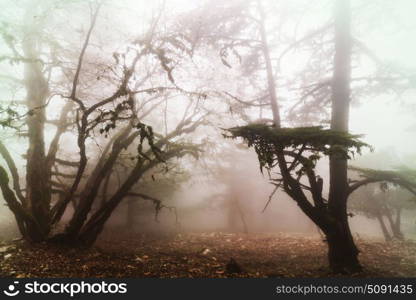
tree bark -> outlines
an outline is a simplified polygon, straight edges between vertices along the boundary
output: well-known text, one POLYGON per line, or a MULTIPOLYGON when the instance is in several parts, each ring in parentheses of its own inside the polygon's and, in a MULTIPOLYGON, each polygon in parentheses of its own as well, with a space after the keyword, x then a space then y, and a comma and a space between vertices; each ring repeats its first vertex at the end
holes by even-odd
MULTIPOLYGON (((349 227, 347 211, 348 188, 347 165, 347 159, 338 155, 334 154, 330 156, 330 184, 328 204, 329 214, 335 223, 333 232, 329 232, 328 239, 329 251, 328 255, 331 269, 336 272, 353 272, 362 270, 358 260, 358 250, 354 243, 352 235, 349 227)), ((350 11, 350 0, 337 0, 335 4, 334 19, 335 17, 335 43, 334 70, 332 86, 332 102, 331 129, 337 131, 344 132, 348 132, 350 98, 351 54, 350 11)))
POLYGON ((37 21, 34 17, 36 14, 38 4, 35 0, 27 9, 25 16, 26 23, 25 34, 22 45, 24 56, 31 60, 24 63, 24 80, 27 93, 26 98, 26 104, 29 111, 27 119, 29 146, 27 153, 26 194, 27 209, 30 211, 36 221, 37 220, 38 226, 27 226, 27 236, 34 241, 40 241, 45 239, 49 233, 50 229, 50 216, 49 212, 51 197, 50 173, 47 168, 45 152, 44 132, 45 120, 45 111, 46 101, 48 94, 48 84, 42 71, 42 65, 39 59, 39 55, 38 26, 37 21))
POLYGON ((329 264, 332 271, 336 273, 342 273, 349 274, 361 271, 361 267, 358 258, 358 250, 355 245, 350 231, 348 222, 344 220, 339 220, 336 225, 332 230, 331 233, 327 234, 329 264))

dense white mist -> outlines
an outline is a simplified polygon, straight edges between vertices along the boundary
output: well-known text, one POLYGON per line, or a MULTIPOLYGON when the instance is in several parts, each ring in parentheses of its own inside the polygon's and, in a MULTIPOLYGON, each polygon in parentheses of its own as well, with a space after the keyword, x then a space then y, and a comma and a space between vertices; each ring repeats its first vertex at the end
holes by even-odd
MULTIPOLYGON (((171 232, 184 231, 232 231, 243 232, 245 223, 249 233, 262 232, 300 232, 319 237, 317 227, 304 216, 295 203, 281 191, 274 195, 267 209, 262 212, 273 189, 266 174, 260 174, 257 158, 253 150, 236 146, 237 142, 224 141, 221 129, 245 123, 241 119, 229 113, 227 104, 216 98, 204 107, 213 113, 208 123, 183 140, 199 143, 209 140, 214 145, 201 154, 200 161, 185 160, 183 165, 191 179, 182 184, 178 189, 162 199, 167 205, 176 207, 180 225, 175 224, 175 216, 167 209, 162 209, 158 218, 160 222, 155 222, 151 202, 146 208, 146 213, 138 214, 134 227, 122 230, 171 232), (244 219, 237 218, 234 225, 230 227, 229 202, 231 198, 237 201, 244 219)), ((389 62, 394 68, 412 70, 416 69, 416 41, 415 1, 405 0, 395 2, 355 0, 353 4, 353 30, 361 40, 365 40, 373 49, 379 60, 389 62)), ((409 155, 414 154, 416 148, 414 110, 414 91, 407 91, 403 93, 353 99, 350 120, 350 132, 365 134, 364 140, 376 148, 376 152, 390 148, 398 157, 398 161, 407 163, 409 155)), ((200 1, 180 0, 166 0, 164 12, 157 11, 163 1, 124 0, 120 1, 109 1, 104 7, 92 37, 92 46, 87 55, 90 63, 102 64, 109 63, 113 52, 122 50, 147 28, 151 20, 160 13, 162 22, 161 29, 169 32, 169 26, 175 24, 174 17, 183 14, 200 5, 200 1)), ((211 49, 205 49, 200 56, 182 62, 183 70, 176 73, 178 85, 187 90, 197 90, 203 87, 212 90, 244 91, 245 83, 239 80, 238 65, 233 70, 224 66, 211 49)), ((320 1, 290 0, 282 8, 299 10, 295 18, 284 23, 282 35, 300 37, 314 28, 326 23, 331 13, 331 1, 320 1)), ((58 39, 72 51, 80 48, 89 22, 89 14, 75 4, 59 12, 58 18, 47 19, 51 37, 58 39)), ((143 119, 161 132, 174 129, 187 109, 188 103, 185 96, 176 96, 169 101, 165 111, 161 107, 143 119), (165 112, 168 119, 162 122, 165 112)), ((286 77, 295 77, 307 61, 308 56, 300 51, 289 54, 277 70, 277 88, 286 99, 282 106, 284 112, 296 101, 289 99, 294 94, 282 87, 286 77)), ((14 155, 19 169, 24 174, 25 162, 22 156, 27 151, 27 143, 23 137, 16 137, 11 130, 3 130, 0 135, 14 155)), ((357 215, 351 218, 351 224, 354 234, 381 238, 382 234, 376 221, 357 215)), ((12 8, 8 0, 0 2, 0 20, 20 22, 25 1, 16 1, 16 7, 12 8)), ((17 232, 12 215, 2 201, 2 210, 0 214, 0 238, 12 238, 17 232)), ((2 103, 12 100, 20 100, 26 96, 22 88, 13 88, 0 75, 1 85, 0 96, 2 103)), ((76 160, 78 153, 75 134, 69 132, 63 136, 60 144, 66 159, 76 160)), ((119 207, 108 226, 125 228, 128 205, 124 204, 119 207)), ((373 62, 364 59, 357 62, 352 74, 359 76, 373 70, 373 62)), ((57 96, 52 99, 47 111, 48 118, 56 118, 62 105, 62 97, 57 96)), ((1 75, 22 76, 22 66, 11 66, 2 61, 1 75)), ((412 235, 415 230, 414 217, 406 214, 403 229, 412 235)), ((88 141, 88 146, 96 147, 87 154, 92 157, 102 149, 99 138, 88 141)), ((318 168, 327 188, 328 174, 327 161, 323 160, 318 168)), ((100 96, 111 91, 112 86, 99 85, 90 88, 100 96)), ((54 126, 48 126, 45 135, 46 142, 50 143, 55 131, 54 126)), ((51 75, 56 84, 67 75, 55 70, 51 75)), ((270 32, 270 40, 278 46, 279 41, 276 33, 270 32)), ((246 114, 254 120, 259 110, 253 109, 246 114)), ((155 85, 167 82, 165 78, 153 80, 155 85)), ((6 46, 0 44, 0 53, 8 51, 6 46)), ((273 50, 271 55, 279 56, 280 50, 273 50)), ((273 27, 279 21, 273 20, 269 25, 273 27)), ((266 110, 264 116, 270 116, 270 112, 266 110)), ((75 60, 67 63, 75 66, 75 60)), ((268 4, 272 6, 273 0, 268 0, 268 4)), ((385 164, 386 169, 394 166, 385 164)), ((151 61, 143 68, 151 66, 151 61)), ((64 93, 68 87, 62 87, 64 93)))

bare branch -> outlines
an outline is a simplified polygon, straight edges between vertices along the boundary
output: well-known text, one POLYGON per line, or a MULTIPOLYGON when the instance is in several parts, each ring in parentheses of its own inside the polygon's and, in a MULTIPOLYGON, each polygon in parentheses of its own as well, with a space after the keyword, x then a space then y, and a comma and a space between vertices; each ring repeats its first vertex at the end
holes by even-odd
POLYGON ((92 17, 91 23, 84 42, 78 61, 77 69, 76 70, 73 81, 72 89, 71 93, 70 98, 78 104, 79 104, 82 110, 86 110, 84 104, 80 100, 76 98, 76 93, 79 77, 81 71, 83 60, 86 50, 87 46, 88 46, 91 34, 95 26, 98 15, 101 5, 102 4, 99 4, 94 13, 92 17))
POLYGON ((272 192, 269 196, 268 200, 265 205, 262 211, 262 213, 264 213, 268 206, 271 202, 272 198, 278 190, 281 185, 281 181, 279 184, 275 184, 275 186, 272 192))

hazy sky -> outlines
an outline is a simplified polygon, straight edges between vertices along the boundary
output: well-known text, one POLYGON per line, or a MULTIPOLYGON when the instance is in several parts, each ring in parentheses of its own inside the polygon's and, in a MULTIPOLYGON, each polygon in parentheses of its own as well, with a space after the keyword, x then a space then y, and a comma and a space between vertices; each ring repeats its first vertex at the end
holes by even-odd
MULTIPOLYGON (((350 126, 353 132, 366 134, 365 140, 376 147, 376 150, 388 147, 394 147, 399 153, 414 153, 416 146, 416 130, 411 131, 407 130, 416 124, 415 113, 415 91, 413 90, 403 95, 402 99, 395 99, 395 95, 379 97, 363 102, 360 106, 352 107, 350 126), (408 109, 411 104, 414 111, 408 109), (407 103, 405 107, 402 102, 407 103)), ((416 70, 416 20, 414 16, 416 9, 416 1, 410 0, 384 1, 373 1, 353 0, 358 5, 371 2, 380 4, 379 10, 371 10, 358 16, 356 21, 362 22, 369 21, 370 32, 366 34, 366 42, 383 62, 391 62, 407 69, 416 70)))
MULTIPOLYGON (((416 69, 416 60, 413 55, 416 51, 416 22, 414 16, 416 9, 416 0, 402 0, 392 1, 380 0, 372 1, 360 0, 352 0, 354 7, 363 7, 362 11, 354 12, 353 21, 363 25, 359 28, 366 32, 365 37, 366 42, 372 48, 382 61, 393 62, 410 69, 416 69)), ((415 123, 413 113, 407 107, 403 108, 401 103, 392 97, 382 97, 363 102, 358 106, 352 106, 350 127, 353 132, 366 134, 365 140, 378 149, 394 146, 399 152, 413 152, 416 146, 415 132, 405 131, 415 123)), ((152 12, 152 6, 156 7, 158 1, 130 0, 110 1, 110 6, 117 10, 115 15, 109 10, 103 11, 118 24, 118 29, 123 28, 126 37, 130 33, 137 32, 138 27, 147 21, 145 16, 150 16, 152 12)), ((166 4, 169 10, 175 9, 179 11, 186 10, 197 4, 197 0, 167 0, 166 4)), ((312 27, 316 14, 316 22, 322 22, 322 16, 327 16, 327 12, 317 13, 316 7, 306 17, 312 27)), ((314 2, 319 6, 328 8, 331 0, 322 0, 314 2)), ((404 97, 407 103, 413 101, 414 94, 407 93, 404 97)), ((7 5, 8 1, 0 1, 1 6, 7 5)), ((304 4, 302 0, 294 0, 304 4)))

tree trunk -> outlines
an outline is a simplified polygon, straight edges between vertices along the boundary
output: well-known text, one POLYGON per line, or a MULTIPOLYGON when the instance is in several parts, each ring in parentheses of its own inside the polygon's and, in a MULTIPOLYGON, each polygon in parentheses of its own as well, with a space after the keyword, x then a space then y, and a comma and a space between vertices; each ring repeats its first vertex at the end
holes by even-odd
POLYGON ((241 228, 240 223, 242 226, 243 232, 247 234, 248 232, 248 226, 246 221, 245 216, 238 199, 234 196, 233 195, 229 195, 228 212, 228 226, 230 230, 234 232, 238 231, 238 232, 242 231, 238 228, 241 228))
POLYGON ((131 132, 131 126, 128 126, 114 143, 112 150, 108 158, 102 164, 98 163, 93 173, 90 177, 85 186, 85 187, 80 196, 80 201, 65 231, 70 236, 74 237, 78 234, 85 222, 90 212, 95 199, 96 199, 102 183, 112 171, 115 162, 123 149, 131 144, 138 134, 139 133, 135 133, 126 138, 125 137, 131 132))
MULTIPOLYGON (((347 210, 348 188, 347 165, 347 159, 335 154, 330 156, 330 184, 328 206, 330 216, 335 222, 334 230, 327 235, 329 247, 329 259, 331 269, 336 272, 352 272, 359 271, 361 267, 358 260, 358 250, 354 243, 350 230, 348 222, 347 210)), ((340 132, 348 132, 350 97, 351 51, 350 16, 350 0, 337 0, 335 4, 335 45, 334 68, 332 87, 332 104, 331 129, 340 132)))
POLYGON ((397 238, 400 238, 398 239, 403 240, 404 238, 403 233, 401 231, 401 213, 402 209, 401 208, 397 208, 396 213, 395 230, 396 230, 397 238))
POLYGON ((327 234, 328 248, 328 257, 331 270, 336 273, 344 273, 349 274, 358 272, 362 269, 358 260, 358 254, 359 252, 354 242, 349 228, 348 221, 343 220, 338 222, 333 228, 331 233, 327 234))
POLYGON ((146 171, 158 164, 156 161, 151 161, 148 165, 144 167, 143 164, 138 162, 135 167, 130 173, 127 179, 112 197, 97 211, 93 214, 82 228, 77 237, 77 242, 82 244, 86 246, 91 246, 95 242, 99 235, 102 231, 106 222, 110 217, 114 210, 126 196, 127 194, 133 186, 133 185, 137 183, 146 171))
POLYGON ((243 226, 243 230, 245 234, 248 234, 248 227, 245 217, 245 215, 241 207, 239 202, 238 201, 237 199, 236 202, 236 203, 238 210, 239 215, 243 226))
POLYGON ((392 238, 388 231, 383 219, 383 216, 379 213, 377 213, 376 217, 379 223, 382 230, 383 234, 384 237, 386 242, 391 241, 392 238))
POLYGON ((262 49, 265 61, 267 74, 268 90, 270 94, 270 106, 272 110, 274 125, 277 127, 281 127, 280 112, 277 99, 275 77, 273 73, 272 63, 270 55, 270 51, 267 38, 265 26, 265 15, 264 10, 262 6, 261 1, 257 1, 258 8, 260 15, 260 30, 262 49))
POLYGON ((393 221, 393 218, 390 210, 387 207, 386 212, 386 216, 388 221, 394 238, 399 239, 397 240, 402 240, 404 239, 403 235, 401 231, 400 225, 401 221, 401 211, 398 209, 396 213, 396 222, 393 221))
POLYGON ((48 94, 48 84, 42 72, 42 65, 39 59, 39 37, 37 21, 35 18, 38 4, 34 1, 27 10, 25 15, 25 19, 28 23, 25 28, 25 38, 23 39, 22 46, 25 57, 31 60, 24 63, 24 80, 27 94, 26 97, 26 104, 29 111, 27 119, 29 146, 27 153, 26 196, 27 209, 32 215, 38 224, 38 226, 27 226, 27 237, 33 241, 40 241, 46 239, 50 230, 50 216, 49 211, 50 207, 51 195, 50 173, 47 168, 45 152, 44 134, 45 118, 45 107, 48 94))
MULTIPOLYGON (((323 205, 315 207, 310 204, 304 195, 299 184, 292 179, 287 167, 283 149, 277 156, 280 170, 284 179, 283 185, 286 193, 294 199, 306 215, 326 233, 329 249, 328 255, 331 269, 336 272, 355 272, 361 270, 358 258, 359 251, 355 245, 349 228, 347 212, 348 187, 347 168, 347 159, 334 155, 330 155, 330 190, 328 200, 328 209, 323 205)), ((350 23, 350 5, 349 0, 337 0, 335 4, 335 45, 334 68, 332 87, 332 106, 331 129, 337 131, 348 132, 349 110, 350 100, 351 46, 350 23)), ((265 16, 260 0, 258 4, 260 16, 260 30, 263 52, 265 60, 267 74, 268 88, 271 100, 271 106, 275 127, 279 128, 281 124, 274 77, 264 23, 265 16)))

